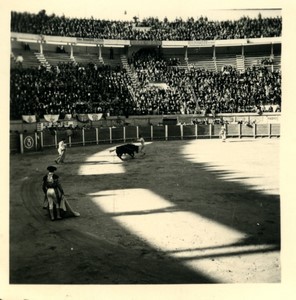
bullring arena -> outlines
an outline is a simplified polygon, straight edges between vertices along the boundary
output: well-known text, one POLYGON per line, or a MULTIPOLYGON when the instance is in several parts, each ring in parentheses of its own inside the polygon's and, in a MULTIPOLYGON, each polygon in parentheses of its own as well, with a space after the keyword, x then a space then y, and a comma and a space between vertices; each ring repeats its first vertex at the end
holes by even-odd
POLYGON ((57 153, 53 149, 39 153, 27 154, 25 159, 18 154, 11 156, 11 254, 11 282, 25 284, 142 284, 229 283, 280 282, 280 234, 279 169, 279 138, 241 139, 232 138, 223 143, 219 140, 155 141, 147 142, 145 156, 138 154, 134 160, 127 156, 122 161, 110 151, 115 145, 97 145, 85 147, 68 148, 65 164, 57 165, 57 171, 69 202, 82 215, 78 218, 66 218, 60 221, 51 222, 47 212, 42 209, 44 195, 40 186, 47 166, 53 164, 57 153), (57 277, 56 266, 59 270, 57 277))
MULTIPOLYGON (((201 287, 205 284, 281 284, 284 278, 282 260, 282 204, 280 190, 280 155, 283 123, 282 108, 282 9, 255 9, 252 17, 238 16, 232 20, 212 21, 210 17, 165 19, 124 15, 128 20, 105 20, 99 17, 82 19, 54 14, 41 10, 37 13, 11 10, 10 15, 10 75, 9 248, 9 285, 18 287, 30 285, 83 286, 154 286, 201 287), (43 177, 51 172, 49 166, 54 166, 68 203, 76 213, 71 215, 71 210, 54 216, 50 205, 45 207, 43 177), (144 150, 131 155, 116 156, 116 147, 131 144, 141 147, 141 137, 145 140, 144 150), (61 156, 63 142, 66 146, 64 162, 61 156)), ((52 182, 46 181, 46 189, 53 191, 52 182)), ((73 290, 63 298, 73 297, 73 290)))

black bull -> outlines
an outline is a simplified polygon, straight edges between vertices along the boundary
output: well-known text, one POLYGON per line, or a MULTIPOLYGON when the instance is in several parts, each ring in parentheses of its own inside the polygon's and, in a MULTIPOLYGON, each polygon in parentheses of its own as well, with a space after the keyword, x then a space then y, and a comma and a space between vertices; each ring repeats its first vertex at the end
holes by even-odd
POLYGON ((134 158, 134 153, 136 152, 137 154, 139 150, 139 146, 132 144, 126 144, 121 146, 115 147, 117 148, 109 152, 116 151, 117 156, 121 159, 123 154, 127 154, 134 158))

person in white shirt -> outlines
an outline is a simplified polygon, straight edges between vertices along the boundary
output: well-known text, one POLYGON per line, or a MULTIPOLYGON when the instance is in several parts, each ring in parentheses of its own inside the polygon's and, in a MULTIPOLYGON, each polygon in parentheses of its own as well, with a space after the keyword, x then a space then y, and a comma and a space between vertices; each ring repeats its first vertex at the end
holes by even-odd
POLYGON ((226 140, 226 133, 227 135, 226 130, 226 126, 224 123, 221 127, 220 134, 221 139, 222 137, 222 142, 225 142, 226 140))
POLYGON ((58 144, 58 151, 59 155, 57 159, 55 161, 57 164, 62 163, 64 163, 66 154, 66 147, 65 138, 63 138, 58 144))
POLYGON ((144 152, 145 145, 145 141, 144 139, 140 134, 139 137, 137 141, 139 141, 141 144, 139 150, 139 152, 143 155, 145 155, 145 150, 144 152))
POLYGON ((22 67, 24 59, 22 55, 18 55, 15 60, 16 64, 20 67, 22 67))

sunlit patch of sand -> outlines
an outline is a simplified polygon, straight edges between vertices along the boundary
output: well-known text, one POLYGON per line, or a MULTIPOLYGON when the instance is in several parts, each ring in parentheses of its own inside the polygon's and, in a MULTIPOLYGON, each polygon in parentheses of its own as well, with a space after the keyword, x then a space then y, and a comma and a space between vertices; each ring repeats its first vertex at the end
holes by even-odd
POLYGON ((245 140, 233 139, 229 139, 224 143, 219 140, 194 140, 184 145, 182 153, 187 160, 194 163, 202 163, 206 165, 209 170, 217 171, 221 171, 220 178, 224 180, 235 181, 248 185, 251 189, 259 190, 267 194, 279 195, 279 140, 275 139, 245 140))
POLYGON ((243 245, 239 243, 247 236, 244 233, 197 214, 186 211, 179 210, 177 206, 149 190, 143 189, 122 189, 124 190, 100 191, 95 193, 89 194, 95 204, 123 227, 138 236, 157 250, 177 259, 183 264, 196 271, 205 274, 217 282, 235 282, 243 277, 241 272, 244 272, 243 276, 250 282, 258 280, 257 272, 264 268, 260 260, 262 250, 271 252, 267 255, 273 256, 273 247, 269 245, 243 245))

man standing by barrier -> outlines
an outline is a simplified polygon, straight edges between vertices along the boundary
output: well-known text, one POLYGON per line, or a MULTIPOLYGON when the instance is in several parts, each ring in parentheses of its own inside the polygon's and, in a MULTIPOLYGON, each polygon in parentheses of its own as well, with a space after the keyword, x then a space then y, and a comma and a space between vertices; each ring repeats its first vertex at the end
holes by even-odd
POLYGON ((222 142, 225 142, 226 140, 226 126, 227 125, 223 124, 220 131, 220 135, 222 139, 222 142))
POLYGON ((58 150, 59 156, 55 161, 57 164, 62 163, 64 163, 65 158, 66 154, 66 147, 65 138, 64 138, 59 142, 58 146, 58 150))
POLYGON ((145 155, 145 151, 144 150, 145 146, 145 142, 144 138, 140 135, 139 134, 139 139, 138 140, 141 144, 140 149, 139 147, 139 152, 143 155, 145 155))

